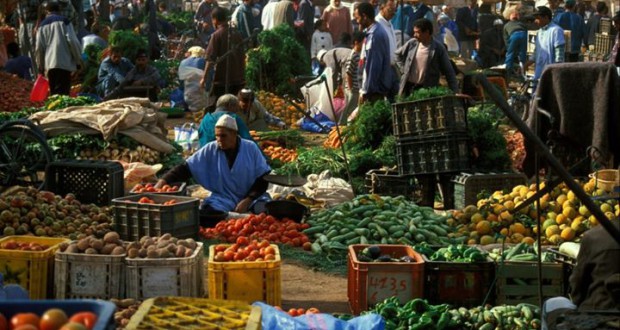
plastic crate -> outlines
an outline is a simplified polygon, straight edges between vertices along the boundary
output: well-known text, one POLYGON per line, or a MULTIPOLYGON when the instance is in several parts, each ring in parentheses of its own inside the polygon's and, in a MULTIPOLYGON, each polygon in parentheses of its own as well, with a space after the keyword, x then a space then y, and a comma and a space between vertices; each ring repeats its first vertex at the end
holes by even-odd
POLYGON ((28 291, 30 299, 42 299, 51 298, 53 294, 54 268, 54 255, 60 244, 70 240, 63 238, 56 238, 25 236, 8 236, 0 239, 0 246, 8 241, 35 243, 49 246, 49 248, 43 251, 32 251, 10 250, 0 249, 0 272, 3 276, 5 284, 18 284, 28 291))
POLYGON ((476 196, 485 190, 489 195, 498 190, 511 189, 518 185, 522 185, 527 184, 527 177, 521 173, 462 173, 451 180, 455 183, 454 192, 455 209, 462 209, 468 205, 476 205, 479 198, 476 196))
POLYGON ((46 167, 46 176, 45 189, 64 196, 69 193, 73 193, 82 204, 92 203, 100 206, 109 205, 114 198, 124 196, 124 171, 122 166, 119 162, 111 161, 71 160, 62 160, 49 163, 46 167))
POLYGON ((278 246, 273 244, 271 245, 276 251, 276 257, 274 261, 233 262, 218 262, 214 261, 215 251, 215 245, 210 246, 209 252, 208 269, 209 298, 213 299, 238 300, 252 303, 256 301, 261 301, 273 306, 281 306, 281 260, 278 246))
POLYGON ((614 40, 615 36, 600 33, 596 33, 595 36, 594 52, 597 53, 602 54, 606 54, 610 53, 612 49, 614 44, 614 40))
POLYGON ((369 193, 390 196, 398 196, 402 195, 414 200, 414 196, 416 189, 415 178, 411 176, 402 176, 395 170, 389 170, 375 169, 367 172, 365 178, 365 186, 369 193))
POLYGON ((149 258, 126 258, 126 297, 141 300, 153 297, 164 296, 202 297, 204 293, 204 283, 203 244, 197 242, 198 246, 192 256, 183 258, 148 259, 149 258))
POLYGON ((393 128, 394 136, 398 138, 404 138, 437 133, 450 132, 467 133, 467 109, 464 104, 464 99, 456 96, 444 96, 408 102, 396 103, 392 104, 393 122, 393 128))
POLYGON ((425 287, 424 296, 431 304, 440 304, 447 303, 455 306, 470 307, 480 306, 489 295, 485 303, 493 304, 495 293, 492 289, 492 284, 495 274, 495 263, 489 258, 484 262, 468 263, 433 261, 428 260, 427 256, 423 255, 425 263, 425 287), (490 295, 487 294, 491 291, 490 295))
POLYGON ((147 329, 151 330, 188 329, 236 329, 261 330, 261 309, 257 306, 251 306, 244 302, 234 301, 197 298, 163 297, 158 297, 143 301, 138 310, 132 317, 125 329, 130 330, 147 329))
POLYGON ((113 317, 117 307, 111 302, 97 300, 80 299, 76 300, 24 300, 0 301, 0 313, 5 316, 8 321, 13 315, 20 313, 34 313, 40 316, 49 309, 54 308, 58 308, 62 310, 70 317, 74 314, 80 312, 91 312, 97 315, 97 321, 93 327, 93 330, 112 330, 116 329, 113 317))
MULTIPOLYGON (((187 186, 185 182, 180 182, 182 183, 173 183, 168 185, 173 186, 177 186, 180 188, 175 192, 148 192, 148 194, 167 195, 182 196, 186 196, 186 191, 187 186)), ((130 195, 134 195, 143 194, 134 191, 135 186, 134 185, 129 192, 130 195)))
MULTIPOLYGON (((527 262, 505 261, 496 264, 496 272, 497 276, 496 289, 496 305, 504 304, 513 305, 524 302, 538 305, 538 264, 535 262, 527 262)), ((565 274, 563 264, 557 263, 542 263, 542 287, 543 301, 551 297, 562 296, 565 292, 565 274)))
POLYGON ((467 171, 470 167, 470 158, 469 139, 466 134, 438 134, 418 138, 402 139, 397 141, 396 150, 396 156, 400 175, 413 175, 456 172, 467 171))
POLYGON ((92 255, 71 253, 67 253, 58 251, 55 256, 55 295, 56 299, 76 299, 83 298, 108 300, 114 298, 120 299, 124 298, 125 292, 125 262, 126 254, 116 256, 108 255, 92 255))
POLYGON ((177 238, 195 238, 199 229, 199 200, 195 198, 171 195, 153 194, 148 193, 128 196, 114 199, 112 202, 115 222, 115 229, 123 240, 137 241, 143 236, 158 236, 168 233, 177 238), (153 200, 156 204, 137 203, 141 197, 147 197, 153 200), (162 205, 162 203, 174 199, 178 202, 171 205, 162 205))
POLYGON ((381 255, 389 255, 396 259, 405 256, 413 257, 417 262, 362 262, 358 260, 357 253, 370 245, 349 245, 348 266, 348 297, 351 310, 353 314, 359 314, 387 298, 394 296, 398 297, 401 303, 403 304, 415 298, 422 298, 424 286, 424 261, 421 255, 414 251, 410 246, 402 245, 377 245, 381 250, 381 255))
POLYGON ((599 23, 599 30, 598 32, 602 34, 610 35, 612 31, 612 21, 610 18, 606 17, 601 17, 599 23))

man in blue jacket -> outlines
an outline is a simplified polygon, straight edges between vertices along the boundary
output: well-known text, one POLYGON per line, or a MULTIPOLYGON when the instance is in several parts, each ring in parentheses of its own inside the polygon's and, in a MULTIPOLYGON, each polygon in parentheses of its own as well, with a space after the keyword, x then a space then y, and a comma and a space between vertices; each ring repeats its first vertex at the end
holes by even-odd
POLYGON ((375 12, 373 6, 369 3, 360 3, 354 12, 354 16, 360 26, 366 33, 366 39, 363 45, 360 62, 360 67, 362 74, 362 85, 360 89, 360 105, 367 101, 372 102, 384 99, 388 94, 392 86, 393 80, 393 73, 390 65, 389 40, 387 33, 383 27, 375 22, 375 12))
POLYGON ((565 11, 552 19, 557 24, 564 30, 571 30, 570 49, 566 49, 567 55, 566 62, 576 62, 579 60, 579 56, 585 33, 585 26, 583 17, 575 12, 575 7, 576 5, 575 0, 566 0, 564 5, 565 11))

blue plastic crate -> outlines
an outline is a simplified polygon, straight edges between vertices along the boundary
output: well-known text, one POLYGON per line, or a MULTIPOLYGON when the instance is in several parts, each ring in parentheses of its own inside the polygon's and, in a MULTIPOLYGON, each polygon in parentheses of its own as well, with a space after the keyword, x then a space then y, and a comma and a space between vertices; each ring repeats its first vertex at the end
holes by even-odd
POLYGON ((96 314, 98 318, 93 330, 112 330, 116 328, 113 317, 117 307, 112 303, 107 301, 93 300, 84 300, 22 300, 0 301, 0 311, 9 321, 14 314, 21 313, 31 312, 41 316, 47 310, 53 308, 59 308, 63 310, 69 318, 74 314, 80 312, 92 312, 96 314))

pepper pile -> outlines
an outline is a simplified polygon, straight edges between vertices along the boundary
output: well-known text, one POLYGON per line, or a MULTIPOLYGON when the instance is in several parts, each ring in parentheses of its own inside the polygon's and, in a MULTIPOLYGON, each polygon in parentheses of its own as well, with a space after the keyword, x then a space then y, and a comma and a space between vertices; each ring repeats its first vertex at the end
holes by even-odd
POLYGON ((464 262, 471 263, 487 261, 487 253, 481 250, 477 247, 469 246, 461 244, 457 245, 451 245, 444 247, 435 250, 426 244, 422 243, 413 247, 418 252, 428 257, 429 261, 450 262, 464 262))
POLYGON ((397 297, 391 297, 378 304, 371 310, 364 313, 376 313, 382 316, 386 322, 385 330, 400 329, 409 329, 413 330, 426 329, 435 329, 439 330, 450 329, 470 329, 489 330, 499 328, 508 330, 517 329, 540 329, 540 309, 534 305, 522 303, 515 306, 511 305, 476 307, 469 309, 463 307, 451 310, 448 304, 434 305, 429 304, 426 300, 417 298, 401 305, 397 297))

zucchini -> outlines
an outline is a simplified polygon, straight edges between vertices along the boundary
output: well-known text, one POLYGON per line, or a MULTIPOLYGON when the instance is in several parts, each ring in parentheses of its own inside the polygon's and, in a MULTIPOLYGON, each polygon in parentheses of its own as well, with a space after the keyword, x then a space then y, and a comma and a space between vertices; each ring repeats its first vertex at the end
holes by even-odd
POLYGON ((354 229, 354 231, 357 235, 362 236, 367 236, 371 233, 370 232, 368 229, 364 228, 358 228, 354 229))
POLYGON ((346 241, 347 246, 348 245, 359 244, 361 243, 361 237, 364 237, 362 236, 357 236, 355 237, 350 239, 346 241))
POLYGON ((322 233, 324 231, 325 227, 320 225, 316 225, 318 226, 313 226, 304 230, 303 229, 303 233, 307 235, 307 236, 318 233, 322 233))

